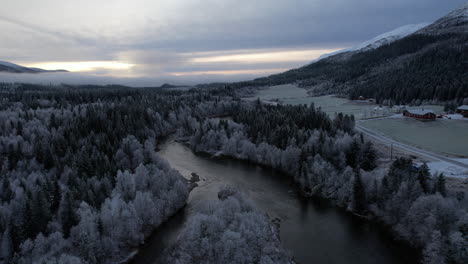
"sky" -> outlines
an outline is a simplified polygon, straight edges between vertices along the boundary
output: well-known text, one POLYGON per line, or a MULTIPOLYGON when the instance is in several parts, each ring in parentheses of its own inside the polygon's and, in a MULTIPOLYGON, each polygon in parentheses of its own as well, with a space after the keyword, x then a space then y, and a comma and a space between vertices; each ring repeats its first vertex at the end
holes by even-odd
MULTIPOLYGON (((33 80, 39 78, 43 81, 66 79, 71 82, 116 83, 139 86, 159 85, 164 82, 179 84, 192 84, 200 82, 235 81, 268 75, 304 65, 323 54, 352 46, 404 25, 434 21, 463 4, 466 0, 283 0, 88 0, 73 1, 52 0, 0 0, 0 60, 43 69, 65 69, 73 72, 65 74, 47 74, 40 77, 24 75, 20 78, 33 80)), ((17 78, 0 74, 0 79, 17 78)))

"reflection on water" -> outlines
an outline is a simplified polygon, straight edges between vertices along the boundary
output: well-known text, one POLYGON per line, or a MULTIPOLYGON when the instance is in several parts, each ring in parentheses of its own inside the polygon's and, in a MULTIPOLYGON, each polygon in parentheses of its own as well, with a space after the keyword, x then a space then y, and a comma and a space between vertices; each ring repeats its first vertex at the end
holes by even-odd
POLYGON ((158 230, 141 250, 140 254, 134 259, 133 263, 157 263, 157 257, 177 236, 187 218, 196 212, 197 205, 211 199, 217 199, 217 193, 220 188, 226 185, 232 185, 241 190, 261 210, 266 213, 272 218, 277 218, 281 220, 280 234, 283 245, 295 258, 300 263, 329 263, 333 264, 352 263, 370 264, 417 263, 415 252, 395 242, 391 239, 375 225, 361 221, 334 207, 324 200, 307 200, 299 197, 285 177, 273 171, 233 160, 215 160, 195 155, 187 147, 173 141, 169 141, 161 147, 160 155, 166 159, 171 165, 189 179, 192 172, 197 173, 200 177, 199 187, 195 188, 190 195, 186 208, 158 230))

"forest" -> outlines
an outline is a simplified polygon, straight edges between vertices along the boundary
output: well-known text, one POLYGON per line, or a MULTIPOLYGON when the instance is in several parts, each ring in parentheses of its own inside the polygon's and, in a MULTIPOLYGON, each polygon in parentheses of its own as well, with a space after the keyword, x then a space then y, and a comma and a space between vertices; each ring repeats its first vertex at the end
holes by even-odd
POLYGON ((164 263, 179 263, 183 264, 198 263, 214 264, 225 263, 248 264, 252 263, 267 264, 291 264, 295 263, 281 245, 277 228, 271 226, 269 217, 255 209, 254 205, 237 190, 229 186, 220 190, 218 194, 219 200, 203 205, 194 217, 190 219, 174 245, 165 252, 164 263))
POLYGON ((203 92, 187 94, 133 89, 117 86, 98 87, 94 86, 49 86, 18 84, 2 84, 0 90, 0 169, 1 183, 0 228, 1 232, 0 257, 3 263, 113 263, 122 261, 135 250, 154 229, 185 205, 189 189, 185 179, 156 154, 157 139, 174 132, 190 116, 208 115, 223 112, 239 103, 228 99, 219 104, 220 98, 203 92))
MULTIPOLYGON (((324 197, 353 214, 380 222, 391 229, 397 238, 404 240, 422 251, 424 263, 466 263, 468 259, 468 196, 462 192, 455 193, 446 187, 444 175, 430 175, 427 165, 417 166, 409 158, 397 158, 388 171, 378 167, 378 155, 373 145, 354 129, 354 116, 339 114, 331 118, 312 105, 287 106, 263 104, 259 101, 243 101, 239 97, 253 92, 252 88, 234 88, 229 86, 197 88, 185 92, 148 88, 141 89, 119 86, 52 86, 2 83, 0 87, 0 199, 0 258, 2 263, 114 263, 127 260, 154 230, 185 205, 189 192, 189 183, 165 161, 158 156, 157 145, 166 136, 173 134, 197 152, 238 159, 272 168, 284 173, 304 197, 324 197)), ((291 263, 291 259, 281 246, 277 231, 268 218, 254 207, 240 190, 220 189, 219 200, 203 206, 197 216, 189 220, 175 245, 166 251, 164 256, 169 262, 196 263, 203 259, 208 263, 230 262, 243 263, 291 263)))
POLYGON ((236 88, 247 87, 260 87, 284 84, 295 83, 309 90, 311 94, 320 95, 337 94, 354 100, 362 96, 366 98, 375 98, 377 103, 381 103, 385 100, 391 100, 396 104, 407 104, 416 100, 425 101, 452 102, 461 106, 463 99, 468 98, 468 74, 466 70, 466 62, 468 58, 467 34, 455 33, 432 35, 415 34, 372 50, 341 53, 305 66, 282 73, 228 85, 236 88))
POLYGON ((444 174, 430 175, 427 165, 418 166, 409 158, 404 157, 396 159, 388 170, 377 167, 378 157, 373 145, 354 130, 354 117, 340 114, 331 119, 313 106, 265 105, 258 101, 252 104, 241 105, 238 111, 232 115, 232 119, 210 119, 192 123, 183 128, 180 135, 193 150, 217 156, 227 156, 283 171, 292 180, 304 196, 325 198, 355 215, 377 221, 390 228, 398 238, 409 242, 413 247, 423 250, 423 263, 465 263, 468 259, 468 210, 468 200, 465 192, 454 192, 447 189, 444 174))

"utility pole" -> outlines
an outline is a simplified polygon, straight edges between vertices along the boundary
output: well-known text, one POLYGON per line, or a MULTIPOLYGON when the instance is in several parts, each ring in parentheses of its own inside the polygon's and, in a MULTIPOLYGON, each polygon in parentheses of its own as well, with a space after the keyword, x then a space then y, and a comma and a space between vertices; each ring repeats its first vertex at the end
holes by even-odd
POLYGON ((393 159, 393 142, 391 145, 391 162, 393 159))

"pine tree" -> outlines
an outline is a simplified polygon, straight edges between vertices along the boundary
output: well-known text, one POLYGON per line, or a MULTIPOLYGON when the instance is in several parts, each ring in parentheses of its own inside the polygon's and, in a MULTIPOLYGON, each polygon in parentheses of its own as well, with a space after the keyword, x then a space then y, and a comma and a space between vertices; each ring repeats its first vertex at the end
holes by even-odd
POLYGON ((52 187, 52 191, 51 193, 52 195, 50 203, 51 205, 51 211, 55 213, 58 210, 62 196, 62 194, 61 189, 57 178, 53 182, 52 187))
POLYGON ((426 163, 424 162, 419 169, 419 170, 417 174, 417 178, 424 193, 428 193, 430 190, 429 181, 430 183, 430 176, 429 169, 426 163))
POLYGON ((361 148, 357 140, 355 139, 354 139, 350 147, 346 152, 346 161, 349 166, 355 169, 357 168, 360 163, 360 156, 361 148))
POLYGON ((361 163, 361 168, 365 170, 365 171, 369 171, 377 167, 376 161, 377 157, 376 151, 375 151, 371 142, 367 142, 366 144, 365 142, 363 149, 362 148, 361 163))
POLYGON ((23 240, 34 237, 34 230, 35 220, 34 220, 31 195, 32 194, 28 193, 25 198, 23 203, 22 210, 22 221, 21 221, 19 229, 20 235, 22 239, 20 240, 23 240))
POLYGON ((436 193, 438 192, 439 193, 444 197, 446 197, 447 193, 446 186, 446 182, 445 177, 442 172, 439 175, 435 177, 434 189, 433 192, 436 193))
POLYGON ((46 196, 46 192, 41 188, 42 189, 39 189, 34 200, 33 201, 33 209, 32 207, 34 223, 33 228, 33 236, 35 236, 39 233, 44 231, 46 229, 47 225, 51 218, 50 205, 49 201, 46 196))
POLYGON ((68 238, 70 234, 71 228, 77 224, 78 222, 78 217, 74 209, 73 202, 71 195, 67 192, 64 196, 60 205, 59 214, 60 214, 60 218, 62 225, 63 233, 65 238, 68 238))
POLYGON ((13 253, 13 243, 10 230, 11 230, 10 227, 7 227, 7 228, 3 234, 2 236, 2 240, 0 246, 0 258, 7 261, 12 257, 13 253))
POLYGON ((365 212, 366 208, 366 201, 364 185, 363 185, 360 174, 359 169, 355 169, 355 175, 353 183, 353 192, 352 207, 353 211, 359 214, 361 214, 365 212))
POLYGON ((3 202, 7 202, 11 200, 13 194, 10 187, 10 183, 8 178, 5 174, 3 177, 1 188, 1 199, 3 202))

